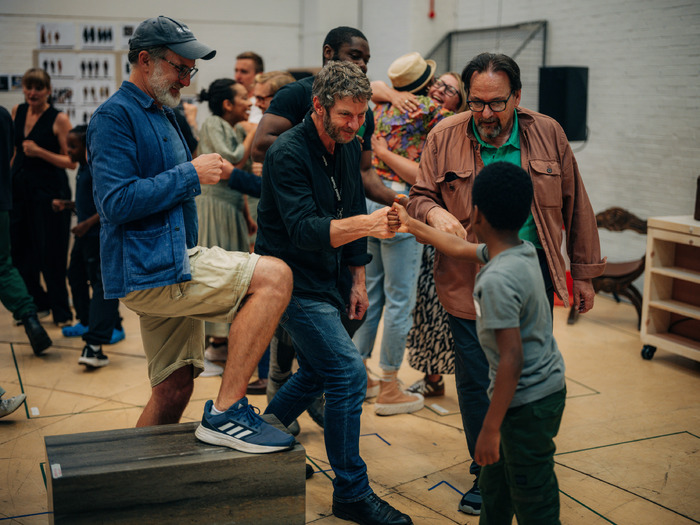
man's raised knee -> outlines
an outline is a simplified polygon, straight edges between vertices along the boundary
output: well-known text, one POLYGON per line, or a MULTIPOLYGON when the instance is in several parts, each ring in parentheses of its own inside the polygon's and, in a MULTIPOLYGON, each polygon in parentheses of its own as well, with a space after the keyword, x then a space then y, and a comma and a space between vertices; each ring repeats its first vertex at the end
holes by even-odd
POLYGON ((281 260, 274 257, 262 256, 257 263, 251 284, 251 288, 255 284, 253 291, 261 289, 266 289, 279 295, 288 301, 291 296, 293 281, 292 272, 288 265, 281 260))

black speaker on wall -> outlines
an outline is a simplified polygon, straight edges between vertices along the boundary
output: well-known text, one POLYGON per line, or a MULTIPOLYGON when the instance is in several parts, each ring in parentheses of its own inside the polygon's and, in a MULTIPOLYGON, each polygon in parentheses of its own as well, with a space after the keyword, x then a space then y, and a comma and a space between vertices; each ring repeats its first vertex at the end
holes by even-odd
POLYGON ((587 101, 588 67, 570 67, 540 67, 539 86, 539 111, 557 120, 564 130, 569 141, 581 141, 587 139, 587 101))

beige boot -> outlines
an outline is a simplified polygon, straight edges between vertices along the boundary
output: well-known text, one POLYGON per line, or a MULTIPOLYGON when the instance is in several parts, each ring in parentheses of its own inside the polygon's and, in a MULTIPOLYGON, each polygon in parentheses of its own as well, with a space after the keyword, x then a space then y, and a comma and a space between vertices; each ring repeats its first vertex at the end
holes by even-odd
POLYGON ((371 373, 367 365, 367 361, 364 359, 364 363, 367 375, 367 389, 365 399, 370 399, 368 398, 376 397, 379 393, 380 388, 379 384, 380 382, 372 377, 371 373))
POLYGON ((403 392, 398 382, 397 375, 397 371, 389 372, 384 370, 380 383, 380 391, 375 404, 375 413, 378 415, 390 415, 415 412, 423 408, 424 404, 424 399, 422 395, 403 392))

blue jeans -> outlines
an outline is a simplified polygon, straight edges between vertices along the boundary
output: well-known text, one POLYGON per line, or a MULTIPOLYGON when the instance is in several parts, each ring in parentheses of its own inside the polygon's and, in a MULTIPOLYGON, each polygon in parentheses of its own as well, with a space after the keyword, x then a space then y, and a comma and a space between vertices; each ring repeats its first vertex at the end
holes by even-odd
MULTIPOLYGON (((356 332, 353 340, 364 359, 369 357, 374 346, 380 319, 384 309, 384 321, 380 352, 380 366, 383 370, 398 371, 403 359, 407 336, 413 324, 412 312, 416 301, 417 284, 421 261, 422 247, 410 233, 397 233, 393 238, 385 239, 368 238, 368 250, 372 255, 372 260, 366 267, 366 283, 369 300, 369 307, 365 315, 365 322, 356 332)), ((369 214, 383 206, 368 200, 367 206, 369 214)))
POLYGON ((459 318, 448 314, 450 325, 454 339, 455 357, 455 377, 459 404, 469 452, 472 459, 470 467, 470 473, 478 477, 480 472, 480 466, 473 460, 476 442, 489 406, 487 391, 490 382, 489 377, 489 366, 478 339, 475 321, 459 318))
POLYGON ((373 492, 368 481, 366 465, 359 454, 360 421, 366 388, 366 374, 362 359, 342 323, 340 311, 331 304, 293 295, 280 321, 281 325, 290 336, 297 354, 299 368, 280 389, 269 404, 265 412, 273 414, 285 425, 290 425, 320 394, 325 392, 325 412, 324 439, 329 462, 335 473, 334 486, 334 500, 341 502, 355 502, 363 499, 373 492))

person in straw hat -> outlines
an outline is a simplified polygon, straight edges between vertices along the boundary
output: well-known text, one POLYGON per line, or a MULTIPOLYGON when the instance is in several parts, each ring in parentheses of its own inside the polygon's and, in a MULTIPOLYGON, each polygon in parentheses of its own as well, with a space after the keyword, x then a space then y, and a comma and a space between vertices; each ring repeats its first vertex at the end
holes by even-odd
MULTIPOLYGON (((366 283, 370 303, 365 322, 352 338, 365 360, 370 356, 377 335, 379 320, 384 313, 384 323, 380 354, 381 379, 377 382, 368 376, 368 397, 376 395, 375 411, 379 416, 414 412, 423 408, 423 395, 404 392, 399 385, 397 375, 402 362, 407 335, 412 325, 412 310, 415 304, 418 275, 421 261, 422 247, 412 236, 399 233, 395 237, 386 239, 368 239, 368 250, 373 260, 366 266, 366 283)), ((373 164, 384 184, 395 191, 407 195, 417 175, 417 165, 428 133, 433 126, 451 113, 427 95, 434 80, 436 64, 433 60, 426 60, 417 52, 402 55, 389 66, 388 75, 394 89, 400 92, 415 95, 417 104, 414 110, 406 112, 389 103, 379 104, 375 111, 375 134, 373 141, 383 140, 382 147, 392 153, 392 158, 375 154, 373 164)), ((374 211, 379 205, 367 200, 368 211, 374 211)))

